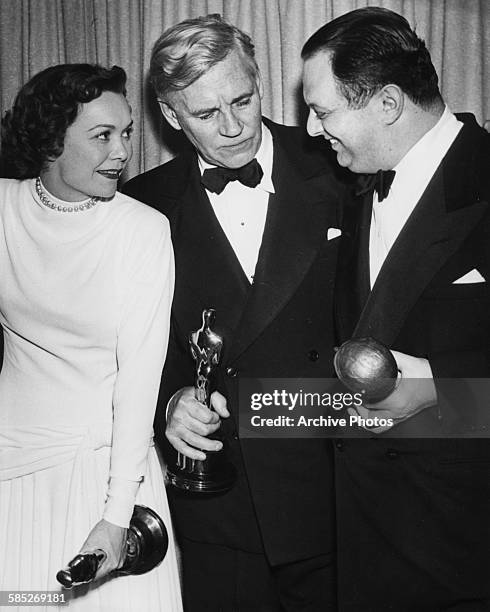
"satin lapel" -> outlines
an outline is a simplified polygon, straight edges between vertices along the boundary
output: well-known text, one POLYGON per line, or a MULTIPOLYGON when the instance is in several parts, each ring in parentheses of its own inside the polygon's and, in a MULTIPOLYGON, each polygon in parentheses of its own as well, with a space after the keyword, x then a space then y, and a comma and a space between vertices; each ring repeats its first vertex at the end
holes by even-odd
POLYGON ((349 339, 358 321, 363 308, 368 298, 370 290, 369 261, 369 231, 371 219, 372 201, 372 195, 367 195, 363 198, 358 197, 344 207, 344 218, 336 279, 335 300, 335 312, 338 334, 341 341, 349 339))
POLYGON ((176 284, 174 304, 175 317, 183 321, 195 320, 195 326, 187 331, 192 331, 199 328, 201 321, 200 315, 203 308, 212 308, 216 309, 215 331, 225 338, 223 359, 226 359, 232 343, 234 331, 239 321, 250 290, 250 285, 236 256, 217 219, 204 189, 200 183, 200 178, 197 162, 190 167, 187 187, 181 198, 180 205, 176 207, 179 216, 174 220, 172 230, 174 237, 176 264, 176 284))
POLYGON ((472 182, 472 173, 461 176, 452 165, 453 155, 449 155, 449 159, 439 167, 404 228, 397 239, 384 263, 354 332, 357 337, 371 335, 391 347, 402 328, 407 315, 431 280, 444 263, 455 253, 488 208, 488 203, 480 201, 475 193, 476 182, 472 182))
POLYGON ((270 194, 267 217, 253 284, 232 349, 232 360, 245 350, 274 319, 294 293, 302 281, 325 240, 328 226, 338 227, 335 196, 332 192, 331 207, 325 193, 325 177, 323 173, 306 179, 300 175, 278 143, 274 141, 273 181, 276 191, 274 195, 270 194))

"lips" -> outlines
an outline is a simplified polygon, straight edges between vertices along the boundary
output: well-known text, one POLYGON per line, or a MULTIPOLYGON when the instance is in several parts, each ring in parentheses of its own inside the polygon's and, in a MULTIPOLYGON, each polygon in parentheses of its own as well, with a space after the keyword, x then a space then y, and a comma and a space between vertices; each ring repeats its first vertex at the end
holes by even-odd
POLYGON ((342 143, 338 140, 334 138, 329 138, 331 139, 327 139, 327 140, 331 147, 335 152, 339 153, 342 148, 342 143))
POLYGON ((107 170, 102 170, 96 171, 100 174, 106 178, 112 180, 118 180, 122 172, 122 169, 117 170, 115 169, 109 169, 107 170))
POLYGON ((251 139, 249 138, 239 143, 232 143, 228 145, 225 145, 225 148, 230 149, 239 149, 249 145, 251 139))

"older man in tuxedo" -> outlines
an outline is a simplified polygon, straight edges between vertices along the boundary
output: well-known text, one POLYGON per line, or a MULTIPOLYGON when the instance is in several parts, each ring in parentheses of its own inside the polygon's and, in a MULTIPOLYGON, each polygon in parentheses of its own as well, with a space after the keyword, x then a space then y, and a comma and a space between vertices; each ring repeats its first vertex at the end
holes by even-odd
POLYGON ((336 445, 336 475, 340 610, 350 612, 481 611, 490 609, 489 551, 490 547, 490 441, 486 439, 453 439, 470 433, 484 435, 486 425, 471 398, 454 385, 455 394, 448 393, 443 379, 490 376, 490 138, 471 115, 454 116, 444 103, 439 92, 437 76, 426 48, 404 18, 386 9, 370 7, 348 13, 323 26, 307 42, 302 51, 304 95, 309 108, 308 131, 313 136, 323 135, 336 153, 339 164, 355 173, 372 175, 363 182, 354 205, 346 209, 336 285, 336 317, 340 340, 371 335, 392 348, 402 377, 397 389, 385 400, 359 409, 361 416, 392 418, 394 429, 360 440, 339 439, 336 445))
POLYGON ((214 15, 182 22, 164 33, 154 46, 150 72, 163 115, 171 126, 184 132, 192 147, 171 161, 129 181, 123 191, 161 210, 170 219, 176 259, 176 283, 170 343, 155 424, 157 440, 169 458, 175 450, 190 458, 204 459, 204 451, 220 450, 221 442, 206 437, 220 426, 229 442, 231 458, 239 476, 229 492, 205 496, 174 490, 168 493, 182 551, 185 608, 190 612, 248 610, 272 612, 282 610, 335 610, 334 557, 335 553, 332 449, 328 440, 240 439, 238 428, 238 385, 242 377, 324 377, 332 374, 333 338, 332 293, 338 241, 328 229, 338 228, 337 210, 343 187, 334 175, 335 161, 328 147, 318 151, 302 129, 279 125, 261 117, 262 83, 249 36, 214 15), (223 339, 223 350, 217 372, 212 412, 195 400, 193 391, 194 367, 189 351, 188 334, 200 326, 202 309, 211 307, 216 310, 215 330, 223 339))

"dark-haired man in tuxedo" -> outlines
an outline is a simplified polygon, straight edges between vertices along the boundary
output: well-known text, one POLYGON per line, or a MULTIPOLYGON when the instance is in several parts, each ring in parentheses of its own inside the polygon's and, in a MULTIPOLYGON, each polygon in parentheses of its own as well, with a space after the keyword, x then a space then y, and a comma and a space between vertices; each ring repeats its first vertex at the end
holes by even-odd
POLYGON ((221 426, 230 442, 230 455, 239 474, 231 491, 206 497, 170 490, 169 496, 182 553, 184 598, 187 611, 326 611, 335 609, 334 514, 331 447, 328 440, 240 439, 238 432, 238 386, 241 378, 325 377, 332 374, 333 340, 332 296, 338 231, 337 207, 342 187, 334 176, 335 160, 310 146, 304 130, 279 125, 261 117, 262 84, 249 36, 215 16, 184 21, 166 31, 154 46, 150 72, 163 115, 173 127, 184 132, 193 147, 173 160, 130 181, 123 191, 161 210, 170 219, 176 260, 176 286, 172 314, 171 337, 155 424, 157 441, 169 453, 164 434, 174 449, 191 458, 204 459, 203 451, 218 450, 222 444, 205 437, 221 426), (188 334, 200 327, 203 308, 216 309, 215 331, 223 338, 223 353, 217 371, 213 413, 194 399, 194 367, 189 351, 188 334))
POLYGON ((304 97, 310 108, 307 131, 314 136, 324 135, 337 155, 338 163, 355 173, 372 175, 374 181, 364 182, 353 205, 345 210, 336 287, 336 317, 340 340, 371 335, 392 349, 402 376, 397 388, 386 400, 359 409, 360 416, 393 418, 395 425, 388 433, 379 428, 365 440, 338 440, 335 455, 338 535, 339 607, 344 612, 434 612, 442 610, 481 612, 490 610, 489 552, 490 548, 490 441, 486 439, 440 439, 479 431, 482 436, 488 423, 488 400, 481 413, 476 409, 478 398, 448 393, 443 379, 490 378, 490 138, 471 115, 454 116, 439 93, 437 76, 427 49, 403 17, 383 8, 370 7, 350 12, 321 27, 307 42, 302 51, 304 97))

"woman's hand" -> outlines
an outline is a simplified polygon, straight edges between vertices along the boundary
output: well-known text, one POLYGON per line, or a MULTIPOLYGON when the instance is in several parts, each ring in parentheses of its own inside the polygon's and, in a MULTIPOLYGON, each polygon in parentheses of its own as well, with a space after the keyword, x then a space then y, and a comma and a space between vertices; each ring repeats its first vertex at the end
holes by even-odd
POLYGON ((100 579, 122 566, 125 558, 126 552, 127 529, 114 524, 102 519, 94 526, 80 550, 80 554, 88 553, 92 553, 99 549, 106 553, 106 558, 100 565, 98 569, 94 580, 100 579))

